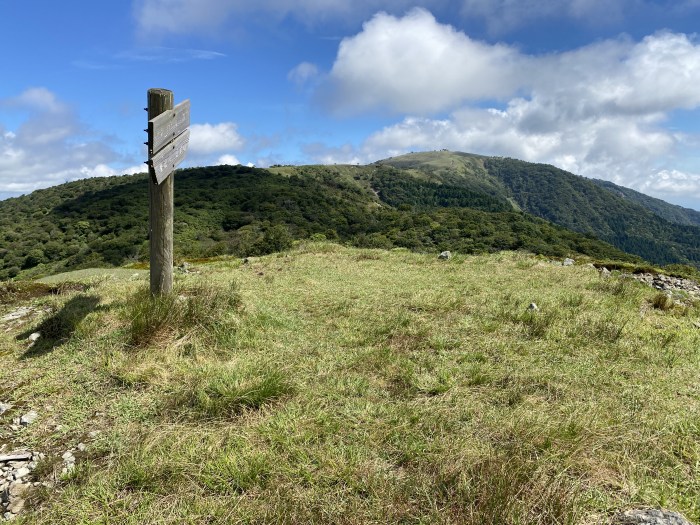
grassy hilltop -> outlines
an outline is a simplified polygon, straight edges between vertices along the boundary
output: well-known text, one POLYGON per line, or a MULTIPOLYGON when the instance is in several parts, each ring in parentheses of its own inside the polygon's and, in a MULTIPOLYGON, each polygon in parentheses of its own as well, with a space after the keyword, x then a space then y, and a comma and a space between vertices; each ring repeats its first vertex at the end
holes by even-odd
POLYGON ((174 297, 151 301, 141 273, 120 279, 95 277, 65 285, 5 284, 1 314, 32 304, 35 314, 3 325, 0 331, 0 400, 15 403, 17 411, 0 416, 0 441, 47 453, 35 472, 39 479, 59 478, 57 488, 36 491, 18 523, 118 523, 320 523, 601 524, 612 512, 638 505, 665 506, 682 512, 693 521, 700 520, 700 393, 696 379, 700 357, 700 307, 690 301, 676 307, 657 299, 657 291, 616 275, 606 279, 588 266, 563 267, 536 256, 512 252, 454 257, 448 261, 403 250, 369 250, 306 242, 290 252, 249 259, 225 258, 195 265, 196 273, 178 274, 174 297), (61 454, 81 442, 87 445, 72 473, 61 476, 61 454), (32 408, 40 414, 36 423, 12 433, 9 418, 32 408), (43 336, 30 348, 25 338, 37 329, 43 336))

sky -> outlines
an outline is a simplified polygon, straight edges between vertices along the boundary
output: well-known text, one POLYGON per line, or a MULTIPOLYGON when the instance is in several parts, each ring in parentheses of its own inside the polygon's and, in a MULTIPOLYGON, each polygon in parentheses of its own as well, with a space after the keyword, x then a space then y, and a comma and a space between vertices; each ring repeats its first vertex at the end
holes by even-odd
POLYGON ((0 0, 0 182, 0 199, 77 179, 142 172, 146 158, 146 96, 149 88, 172 89, 176 102, 191 100, 191 141, 183 167, 241 163, 265 167, 275 164, 367 163, 408 152, 444 149, 548 163, 580 175, 607 180, 700 211, 700 37, 695 33, 700 19, 700 0, 99 0, 0 0))

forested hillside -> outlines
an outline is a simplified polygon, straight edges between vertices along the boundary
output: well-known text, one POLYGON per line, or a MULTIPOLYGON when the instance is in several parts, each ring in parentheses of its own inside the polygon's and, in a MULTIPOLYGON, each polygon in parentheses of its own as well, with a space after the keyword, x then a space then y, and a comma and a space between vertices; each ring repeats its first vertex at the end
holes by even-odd
POLYGON ((409 154, 380 161, 378 165, 394 167, 416 178, 460 187, 472 191, 482 191, 503 202, 510 202, 513 207, 578 232, 596 237, 610 243, 620 249, 658 264, 684 263, 698 266, 700 262, 700 227, 694 220, 700 220, 700 213, 669 204, 608 183, 602 184, 548 165, 531 163, 509 158, 481 156, 455 152, 441 151, 409 154))
MULTIPOLYGON (((346 166, 281 167, 269 170, 235 166, 221 166, 180 170, 175 174, 175 258, 232 254, 240 256, 259 255, 288 248, 295 239, 324 238, 363 247, 402 247, 419 251, 451 250, 466 253, 478 253, 508 249, 521 249, 556 257, 584 254, 599 258, 636 259, 591 236, 581 235, 532 216, 514 210, 507 200, 455 185, 422 180, 393 168, 372 165, 364 167, 346 166)), ((4 240, 0 256, 0 278, 25 277, 93 266, 118 265, 147 259, 148 190, 146 174, 76 181, 0 202, 0 226, 4 240)))
POLYGON ((654 198, 634 190, 617 185, 609 181, 594 179, 589 179, 594 183, 624 198, 641 205, 654 213, 670 222, 685 225, 691 225, 700 226, 700 212, 692 209, 668 203, 660 199, 654 198))

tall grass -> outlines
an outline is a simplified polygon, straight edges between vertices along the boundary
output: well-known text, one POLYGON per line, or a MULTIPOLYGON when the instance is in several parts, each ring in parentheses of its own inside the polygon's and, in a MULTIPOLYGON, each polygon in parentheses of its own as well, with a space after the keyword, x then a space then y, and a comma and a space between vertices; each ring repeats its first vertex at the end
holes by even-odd
POLYGON ((446 265, 432 255, 347 249, 337 245, 309 243, 285 257, 259 257, 241 265, 225 260, 202 265, 202 276, 183 276, 172 296, 154 298, 131 282, 101 282, 89 291, 104 305, 50 354, 8 361, 11 366, 0 368, 0 384, 13 384, 13 401, 40 407, 50 403, 59 431, 52 424, 31 426, 16 434, 38 450, 63 451, 85 439, 90 454, 79 459, 79 475, 61 481, 60 489, 38 497, 24 523, 206 523, 357 524, 376 523, 497 525, 599 525, 619 510, 640 506, 673 508, 696 522, 700 517, 700 438, 697 381, 700 311, 697 305, 653 307, 656 292, 630 280, 602 277, 584 266, 562 267, 522 253, 455 257, 446 265), (103 431, 98 439, 86 438, 94 427, 103 431), (539 311, 526 309, 534 301, 539 311))
POLYGON ((224 314, 239 307, 241 303, 239 290, 235 281, 231 281, 225 288, 208 284, 204 282, 184 285, 180 284, 176 285, 172 293, 155 296, 146 288, 141 289, 129 299, 123 315, 129 323, 128 328, 130 345, 141 347, 154 343, 162 343, 182 335, 193 329, 209 330, 215 327, 224 314))

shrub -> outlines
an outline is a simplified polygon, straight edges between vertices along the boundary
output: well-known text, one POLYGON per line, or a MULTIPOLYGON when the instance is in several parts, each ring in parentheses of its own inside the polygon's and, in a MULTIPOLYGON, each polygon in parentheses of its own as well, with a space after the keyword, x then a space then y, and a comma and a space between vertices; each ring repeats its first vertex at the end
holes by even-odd
POLYGON ((211 328, 228 310, 236 309, 240 304, 240 296, 235 281, 231 281, 226 289, 203 282, 187 286, 176 286, 172 293, 154 297, 147 288, 138 291, 128 304, 125 313, 129 323, 129 343, 135 346, 144 346, 162 339, 168 340, 177 335, 197 327, 211 328))

